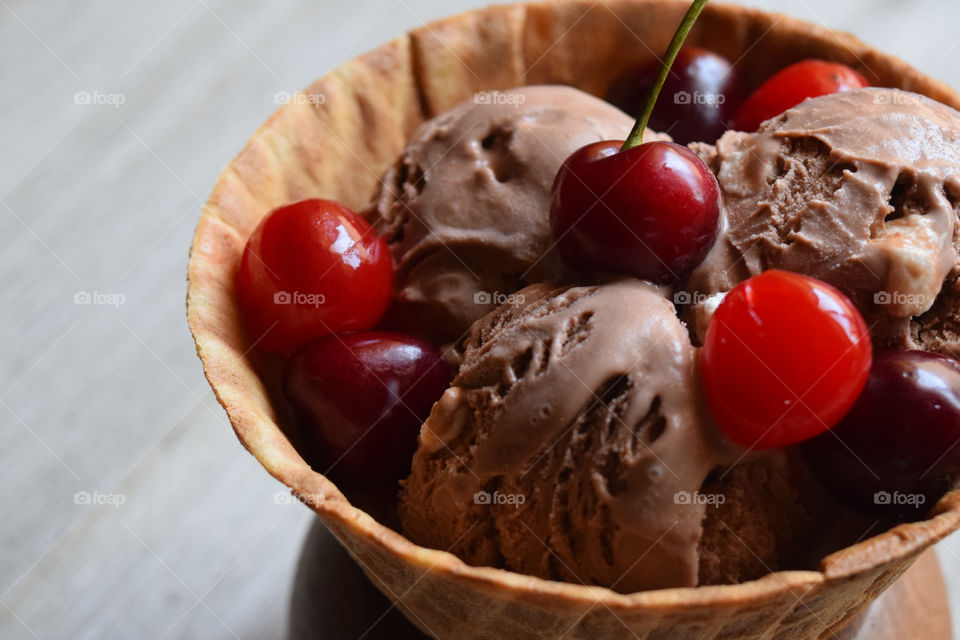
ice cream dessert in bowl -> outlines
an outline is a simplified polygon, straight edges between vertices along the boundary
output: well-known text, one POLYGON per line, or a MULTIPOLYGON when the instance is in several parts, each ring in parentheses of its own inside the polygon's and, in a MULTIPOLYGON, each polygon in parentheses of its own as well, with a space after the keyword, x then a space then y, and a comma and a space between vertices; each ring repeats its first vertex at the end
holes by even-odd
POLYGON ((201 219, 191 254, 187 314, 207 376, 244 446, 321 517, 369 576, 422 631, 439 638, 649 637, 817 638, 847 625, 923 551, 960 524, 953 484, 960 466, 960 364, 956 363, 957 204, 960 190, 960 98, 938 83, 851 38, 785 18, 730 6, 707 5, 681 51, 682 36, 705 3, 637 2, 537 4, 490 8, 427 26, 348 63, 305 91, 324 100, 291 101, 271 118, 221 176, 201 219))

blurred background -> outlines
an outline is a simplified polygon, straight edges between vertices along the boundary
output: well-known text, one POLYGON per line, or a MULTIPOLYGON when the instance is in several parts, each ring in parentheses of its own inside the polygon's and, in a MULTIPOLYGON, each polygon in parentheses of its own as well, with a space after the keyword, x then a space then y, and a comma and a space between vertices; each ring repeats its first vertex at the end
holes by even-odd
MULTIPOLYGON (((286 638, 290 591, 300 547, 313 518, 241 448, 205 382, 186 326, 184 305, 187 252, 199 211, 220 170, 277 106, 274 95, 303 87, 344 61, 425 22, 485 3, 481 0, 369 0, 333 1, 169 0, 164 2, 0 0, 0 238, 0 302, 4 310, 0 347, 0 629, 1 638, 286 638)), ((777 10, 856 35, 955 87, 960 87, 959 5, 953 0, 752 0, 743 4, 777 10)), ((956 536, 937 547, 960 626, 960 540, 956 536)))

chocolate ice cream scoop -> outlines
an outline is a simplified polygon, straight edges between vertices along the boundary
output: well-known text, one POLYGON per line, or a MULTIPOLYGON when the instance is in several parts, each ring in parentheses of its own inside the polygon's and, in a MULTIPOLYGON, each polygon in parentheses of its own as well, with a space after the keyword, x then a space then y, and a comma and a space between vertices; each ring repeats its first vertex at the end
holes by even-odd
POLYGON ((540 284, 520 290, 511 302, 474 324, 459 373, 422 428, 411 477, 404 483, 400 514, 405 532, 416 542, 453 552, 472 564, 500 566, 547 578, 602 585, 624 592, 753 578, 779 566, 808 530, 812 508, 783 451, 747 454, 724 438, 708 419, 698 392, 695 351, 671 304, 654 287, 634 279, 604 285, 555 289, 540 284), (737 500, 736 511, 719 510, 710 521, 714 531, 704 538, 711 548, 701 549, 706 511, 723 506, 726 493, 737 500), (719 547, 737 539, 748 540, 727 551, 719 547), (749 478, 773 478, 751 488, 749 478), (725 474, 731 464, 744 472, 725 474), (708 479, 709 493, 699 493, 708 479))
POLYGON ((772 267, 798 272, 829 282, 848 295, 865 315, 878 343, 890 346, 949 349, 947 342, 934 336, 927 345, 917 343, 924 324, 957 314, 956 302, 936 304, 943 288, 954 302, 959 257, 955 237, 960 190, 960 112, 919 95, 892 89, 859 89, 808 100, 763 125, 755 135, 729 131, 717 143, 715 151, 701 145, 698 150, 714 168, 723 191, 727 224, 712 252, 684 287, 690 292, 708 295, 728 290, 741 281, 772 267))
MULTIPOLYGON (((579 147, 603 139, 623 139, 632 127, 632 119, 614 107, 584 92, 565 86, 532 86, 501 92, 483 92, 424 124, 397 162, 386 173, 368 216, 388 238, 397 268, 397 307, 391 317, 403 325, 395 328, 413 332, 438 344, 460 340, 474 321, 490 311, 508 295, 527 284, 543 281, 566 283, 574 281, 555 250, 549 226, 549 200, 552 183, 562 162, 579 147)), ((670 139, 648 131, 648 140, 670 139)))

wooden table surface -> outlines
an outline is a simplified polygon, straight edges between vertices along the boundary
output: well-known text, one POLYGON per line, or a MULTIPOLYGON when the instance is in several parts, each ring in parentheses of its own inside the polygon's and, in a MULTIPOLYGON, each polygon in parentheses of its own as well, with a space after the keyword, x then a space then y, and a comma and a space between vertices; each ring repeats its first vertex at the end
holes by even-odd
MULTIPOLYGON (((201 205, 221 168, 275 107, 276 93, 300 88, 341 62, 428 20, 485 2, 474 0, 372 0, 332 1, 172 0, 165 2, 0 0, 0 149, 0 300, 4 315, 0 369, 0 629, 1 638, 284 638, 287 633, 287 604, 299 548, 312 519, 305 506, 282 499, 286 494, 237 443, 201 374, 184 319, 184 277, 188 246, 201 205)), ((851 32, 959 88, 960 7, 954 0, 903 2, 892 0, 773 0, 755 3, 851 32)), ((937 547, 956 612, 960 610, 960 539, 954 537, 937 547)))

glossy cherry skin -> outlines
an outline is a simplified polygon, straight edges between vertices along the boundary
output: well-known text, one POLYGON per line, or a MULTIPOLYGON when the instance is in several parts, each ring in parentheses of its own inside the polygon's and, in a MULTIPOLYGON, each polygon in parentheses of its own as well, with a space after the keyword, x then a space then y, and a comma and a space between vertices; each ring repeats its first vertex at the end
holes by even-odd
POLYGON ((386 309, 391 299, 393 283, 393 267, 387 244, 362 217, 340 204, 313 198, 277 208, 264 218, 247 241, 236 280, 239 304, 252 339, 260 349, 288 351, 314 338, 331 333, 368 329, 375 325, 386 309))
POLYGON ((863 318, 848 299, 830 285, 806 276, 772 269, 744 281, 726 295, 709 322, 700 356, 700 373, 708 406, 719 427, 734 441, 749 448, 760 449, 786 446, 815 436, 835 425, 855 402, 869 375, 872 358, 871 343, 863 318))
POLYGON ((409 473, 421 424, 449 384, 451 371, 440 353, 429 344, 405 334, 381 332, 363 332, 320 338, 301 347, 287 361, 283 376, 283 391, 299 421, 304 448, 302 454, 316 470, 355 486, 372 487, 399 479, 409 473))
POLYGON ((582 147, 565 160, 554 181, 550 213, 552 230, 562 256, 572 265, 586 271, 598 270, 625 274, 659 283, 669 283, 681 280, 701 262, 715 241, 719 227, 720 197, 719 184, 709 168, 687 148, 669 142, 650 142, 619 152, 623 141, 602 141, 582 147))
POLYGON ((733 127, 740 131, 752 132, 757 130, 762 122, 778 115, 797 105, 806 99, 848 90, 868 87, 869 83, 860 73, 845 65, 821 60, 811 59, 793 64, 774 74, 747 98, 734 116, 733 127))
MULTIPOLYGON (((657 131, 668 132, 675 142, 684 145, 696 141, 712 143, 726 130, 740 102, 739 80, 737 74, 727 59, 715 53, 695 47, 685 47, 678 53, 647 125, 657 131)), ((661 67, 661 60, 655 59, 626 71, 612 84, 605 99, 634 117, 639 116, 661 67)))
POLYGON ((946 356, 917 351, 891 351, 880 352, 876 357, 866 386, 849 413, 831 431, 803 444, 803 450, 810 465, 841 502, 865 514, 893 518, 919 518, 930 509, 960 473, 960 363, 946 356))

